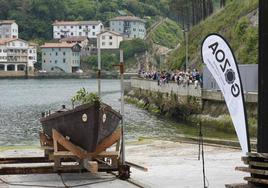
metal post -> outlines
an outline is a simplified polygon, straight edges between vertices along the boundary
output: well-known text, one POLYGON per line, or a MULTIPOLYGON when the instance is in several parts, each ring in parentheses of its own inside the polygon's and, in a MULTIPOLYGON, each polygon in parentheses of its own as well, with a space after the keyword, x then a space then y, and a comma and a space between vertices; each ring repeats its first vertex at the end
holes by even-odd
POLYGON ((185 68, 186 66, 186 72, 188 68, 188 32, 186 28, 185 32, 185 36, 186 48, 186 63, 185 68))
POLYGON ((267 116, 268 110, 268 73, 267 75, 268 69, 268 63, 267 65, 268 57, 268 27, 267 23, 268 13, 268 1, 266 0, 260 0, 259 3, 259 74, 258 97, 258 122, 257 151, 260 153, 268 153, 268 120, 267 116))
POLYGON ((98 56, 98 74, 97 72, 98 76, 97 74, 98 80, 98 96, 101 97, 101 56, 100 41, 100 35, 98 35, 97 40, 98 56))
POLYGON ((122 151, 121 156, 121 161, 122 165, 125 165, 125 146, 124 129, 124 72, 123 55, 123 50, 120 50, 120 68, 121 84, 121 114, 122 116, 121 125, 122 123, 121 128, 122 132, 121 139, 121 148, 122 146, 121 151, 122 151))

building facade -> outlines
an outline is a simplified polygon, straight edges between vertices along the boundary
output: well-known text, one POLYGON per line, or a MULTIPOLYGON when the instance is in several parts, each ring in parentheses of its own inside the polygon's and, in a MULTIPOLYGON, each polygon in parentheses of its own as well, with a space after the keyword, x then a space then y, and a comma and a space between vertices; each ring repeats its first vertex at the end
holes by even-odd
POLYGON ((98 37, 100 41, 100 49, 119 49, 120 45, 120 42, 123 41, 123 36, 121 34, 111 31, 103 31, 105 32, 101 32, 98 36, 98 37))
POLYGON ((33 71, 34 69, 34 64, 36 61, 36 45, 29 45, 29 43, 28 42, 21 39, 14 39, 6 38, 4 39, 0 39, 0 71, 33 71))
POLYGON ((53 24, 53 38, 55 39, 59 39, 68 37, 81 36, 85 36, 89 38, 97 38, 97 34, 98 34, 104 30, 104 28, 103 24, 99 21, 55 21, 53 24))
POLYGON ((37 47, 38 45, 34 43, 29 43, 28 52, 28 63, 29 71, 35 70, 34 69, 34 65, 37 61, 37 47))
POLYGON ((137 17, 131 16, 119 16, 121 17, 116 17, 110 20, 110 30, 121 34, 125 37, 123 38, 130 38, 128 39, 139 38, 144 39, 146 34, 145 21, 137 17))
POLYGON ((0 19, 0 38, 18 38, 18 26, 15 21, 16 20, 3 20, 1 21, 0 19))
POLYGON ((65 43, 45 43, 45 44, 41 46, 42 52, 42 70, 49 72, 58 72, 73 73, 77 72, 80 68, 80 57, 81 47, 79 44, 75 43, 69 43, 63 42, 65 43))

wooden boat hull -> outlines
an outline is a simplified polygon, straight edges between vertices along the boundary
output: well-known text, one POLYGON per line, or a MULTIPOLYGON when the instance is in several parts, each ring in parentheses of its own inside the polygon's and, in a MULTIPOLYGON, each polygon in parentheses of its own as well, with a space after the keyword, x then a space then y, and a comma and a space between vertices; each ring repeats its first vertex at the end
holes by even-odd
POLYGON ((99 122, 99 130, 98 143, 99 143, 105 138, 111 135, 116 129, 117 128, 122 117, 120 113, 112 109, 109 105, 102 103, 101 102, 99 116, 100 117, 99 122))
POLYGON ((86 104, 75 107, 74 109, 62 112, 56 112, 48 116, 40 119, 44 133, 51 137, 52 137, 52 129, 56 130, 71 141, 71 142, 89 152, 94 152, 96 148, 96 145, 106 137, 112 134, 116 129, 121 119, 121 115, 115 111, 109 106, 103 103, 95 103, 90 105, 86 104))

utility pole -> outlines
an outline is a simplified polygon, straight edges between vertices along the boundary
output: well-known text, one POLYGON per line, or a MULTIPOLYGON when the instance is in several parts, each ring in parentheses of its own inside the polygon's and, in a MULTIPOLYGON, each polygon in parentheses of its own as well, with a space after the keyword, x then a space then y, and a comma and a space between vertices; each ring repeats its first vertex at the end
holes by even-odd
POLYGON ((189 60, 188 55, 188 44, 189 46, 188 41, 188 30, 186 29, 181 30, 184 32, 185 40, 185 73, 187 70, 189 65, 188 58, 189 60))
POLYGON ((98 35, 97 37, 97 41, 98 57, 98 71, 97 75, 98 81, 98 96, 101 97, 101 56, 100 41, 100 35, 98 35))
POLYGON ((120 77, 121 85, 121 109, 122 121, 121 119, 122 124, 121 129, 122 129, 121 142, 122 142, 121 144, 122 148, 121 151, 122 149, 122 154, 121 159, 122 165, 125 165, 125 140, 124 135, 125 137, 124 132, 124 71, 123 50, 120 50, 120 75, 121 79, 120 77))

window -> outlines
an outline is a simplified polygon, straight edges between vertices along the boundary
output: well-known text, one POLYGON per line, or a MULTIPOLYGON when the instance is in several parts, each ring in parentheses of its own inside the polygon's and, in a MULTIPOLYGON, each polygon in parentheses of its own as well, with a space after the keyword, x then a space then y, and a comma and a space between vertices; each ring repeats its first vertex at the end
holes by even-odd
POLYGON ((2 49, 0 49, 0 52, 2 52, 2 49))
POLYGON ((95 29, 95 25, 93 25, 92 28, 95 29))
POLYGON ((105 42, 102 42, 102 46, 106 45, 105 44, 105 42))
POLYGON ((52 51, 54 51, 54 48, 52 48, 52 51))
POLYGON ((82 29, 82 26, 79 26, 79 29, 82 29))
POLYGON ((64 57, 63 59, 63 63, 66 63, 66 59, 64 57))
POLYGON ((55 55, 58 56, 58 53, 56 52, 55 51, 55 55))
POLYGON ((82 32, 79 32, 79 36, 82 36, 82 32))
POLYGON ((103 41, 105 38, 105 36, 102 36, 103 41))
POLYGON ((112 39, 112 36, 109 36, 109 39, 112 39))
POLYGON ((65 56, 65 52, 63 52, 64 57, 65 56))
POLYGON ((46 60, 42 61, 45 63, 46 63, 46 60))
POLYGON ((57 64, 57 60, 55 60, 55 64, 57 64))
POLYGON ((88 32, 85 32, 86 35, 88 35, 88 32))
POLYGON ((73 26, 70 27, 73 28, 73 26))
POLYGON ((95 36, 95 32, 91 33, 94 35, 92 36, 95 36))
POLYGON ((136 28, 133 28, 133 31, 136 31, 136 28))
POLYGON ((71 32, 72 37, 73 36, 73 32, 71 32))
POLYGON ((109 45, 112 46, 112 42, 110 42, 109 45))

